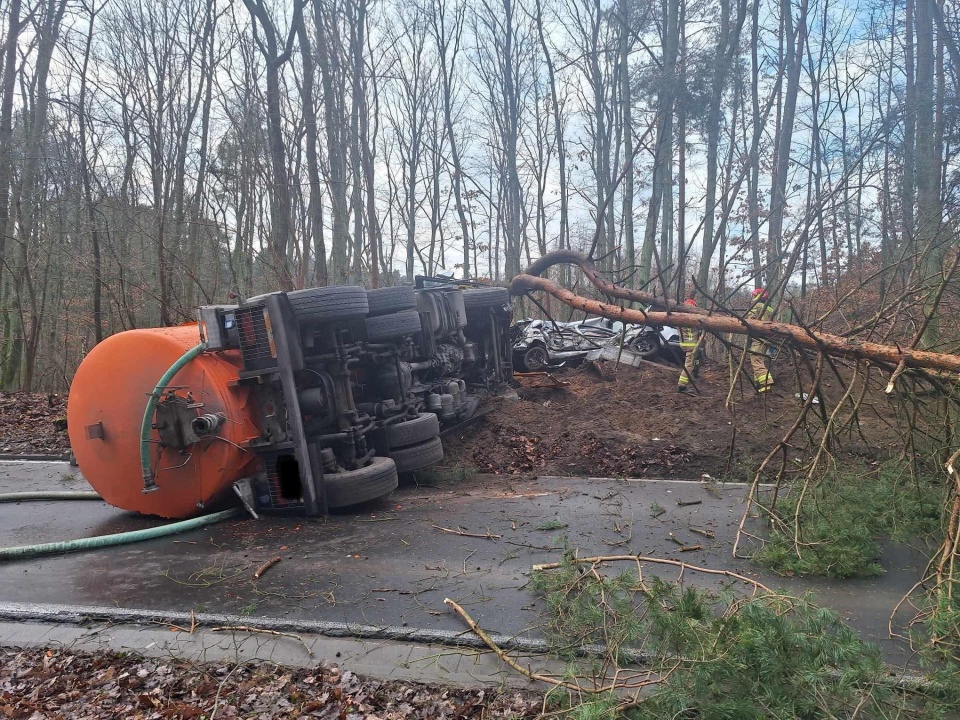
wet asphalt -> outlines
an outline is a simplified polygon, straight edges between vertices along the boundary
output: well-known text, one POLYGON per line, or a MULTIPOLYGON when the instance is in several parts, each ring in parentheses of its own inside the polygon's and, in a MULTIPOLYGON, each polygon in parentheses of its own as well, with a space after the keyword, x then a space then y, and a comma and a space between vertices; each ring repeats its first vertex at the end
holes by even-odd
MULTIPOLYGON (((906 645, 888 637, 888 619, 894 607, 919 578, 926 563, 923 553, 905 546, 886 546, 881 562, 887 572, 880 578, 842 581, 778 577, 732 555, 731 550, 747 490, 743 485, 708 486, 700 482, 541 477, 537 478, 480 476, 435 487, 407 485, 385 499, 319 521, 285 516, 234 520, 172 537, 83 553, 0 562, 0 602, 80 605, 227 613, 249 616, 332 621, 461 631, 464 624, 442 604, 446 596, 458 601, 486 630, 507 635, 543 636, 544 604, 527 586, 532 564, 559 561, 566 547, 581 556, 640 554, 741 573, 794 596, 810 591, 815 602, 834 609, 866 639, 879 645, 888 662, 901 665, 910 657, 906 645), (252 574, 274 556, 282 559, 256 580, 252 574)), ((0 547, 63 540, 155 526, 165 521, 128 513, 97 501, 0 504, 0 547)), ((0 462, 0 492, 88 488, 75 469, 61 462, 0 462)), ((686 570, 682 581, 715 588, 720 579, 686 570)), ((677 568, 645 565, 642 572, 675 579, 677 568)))

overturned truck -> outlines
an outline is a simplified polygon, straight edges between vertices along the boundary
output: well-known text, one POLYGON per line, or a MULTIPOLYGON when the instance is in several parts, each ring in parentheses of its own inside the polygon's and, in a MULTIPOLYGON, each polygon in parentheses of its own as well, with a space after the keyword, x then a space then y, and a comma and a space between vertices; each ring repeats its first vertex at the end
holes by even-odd
POLYGON ((132 330, 112 336, 90 351, 75 375, 68 402, 68 423, 71 445, 81 472, 106 501, 123 509, 172 518, 192 516, 229 497, 233 486, 257 510, 314 515, 384 496, 397 487, 399 474, 424 468, 442 459, 441 431, 468 421, 476 413, 480 396, 500 390, 512 377, 509 329, 512 313, 508 290, 496 287, 460 287, 419 277, 416 285, 367 290, 352 286, 334 286, 260 295, 238 305, 200 307, 198 323, 168 328, 132 330))

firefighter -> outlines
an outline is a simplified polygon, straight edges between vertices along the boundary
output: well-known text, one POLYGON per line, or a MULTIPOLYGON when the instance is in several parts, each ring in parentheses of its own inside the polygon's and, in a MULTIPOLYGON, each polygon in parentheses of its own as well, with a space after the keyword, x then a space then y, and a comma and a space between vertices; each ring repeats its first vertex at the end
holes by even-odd
MULTIPOLYGON (((762 340, 754 338, 750 342, 748 348, 749 357, 757 390, 761 394, 768 393, 775 383, 775 379, 767 364, 768 356, 771 346, 762 340)), ((769 295, 764 288, 757 288, 752 292, 753 302, 747 314, 748 319, 765 321, 772 319, 773 311, 769 304, 769 295)))
MULTIPOLYGON (((700 337, 700 330, 693 328, 680 327, 680 346, 684 353, 684 365, 679 378, 677 392, 686 394, 690 389, 691 378, 695 376, 698 368, 697 353, 700 337)), ((685 300, 684 305, 696 307, 697 303, 692 297, 685 300)))

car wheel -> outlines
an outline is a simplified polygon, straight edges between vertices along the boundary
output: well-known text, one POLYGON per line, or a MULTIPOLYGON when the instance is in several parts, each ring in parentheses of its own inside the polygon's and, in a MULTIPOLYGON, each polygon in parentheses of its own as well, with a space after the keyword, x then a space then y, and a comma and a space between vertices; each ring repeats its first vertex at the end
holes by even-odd
POLYGON ((324 485, 328 508, 336 508, 361 503, 381 497, 390 493, 398 487, 398 468, 392 459, 384 457, 374 457, 370 464, 352 471, 324 474, 324 485))
POLYGON ((499 309, 510 305, 510 293, 506 288, 496 287, 488 287, 486 288, 476 288, 463 291, 464 306, 467 312, 494 308, 499 309))
POLYGON ((328 286, 288 292, 287 296, 296 318, 302 324, 312 324, 363 317, 369 312, 366 289, 355 286, 328 286))
POLYGON ((401 448, 431 440, 439 435, 440 431, 439 420, 435 413, 421 413, 415 418, 384 427, 389 448, 401 448))
POLYGON ((369 307, 369 313, 371 317, 409 310, 415 310, 417 306, 415 290, 413 286, 396 286, 375 289, 367 291, 367 296, 369 307))
POLYGON ((527 350, 523 357, 523 364, 527 371, 532 372, 538 372, 543 370, 550 364, 546 348, 540 345, 534 345, 527 350))
POLYGON ((405 311, 376 317, 371 317, 366 320, 367 335, 369 342, 376 342, 394 339, 416 334, 421 332, 421 322, 419 313, 413 309, 405 311))
POLYGON ((659 343, 654 335, 641 335, 629 343, 629 349, 638 355, 642 358, 648 359, 658 354, 660 348, 659 343))
POLYGON ((439 462, 443 457, 443 448, 439 436, 425 442, 403 448, 391 450, 390 456, 396 464, 397 472, 410 472, 439 462))

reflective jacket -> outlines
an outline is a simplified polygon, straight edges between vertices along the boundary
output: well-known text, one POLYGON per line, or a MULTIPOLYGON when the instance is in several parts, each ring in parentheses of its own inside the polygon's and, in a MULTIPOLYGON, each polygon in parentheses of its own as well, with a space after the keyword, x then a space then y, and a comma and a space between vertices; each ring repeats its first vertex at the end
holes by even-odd
POLYGON ((764 321, 771 320, 773 316, 773 311, 769 304, 769 299, 758 299, 753 302, 753 304, 746 315, 747 319, 751 319, 764 321))
POLYGON ((695 348, 699 338, 699 330, 694 328, 680 327, 680 348, 686 352, 690 352, 695 348))

